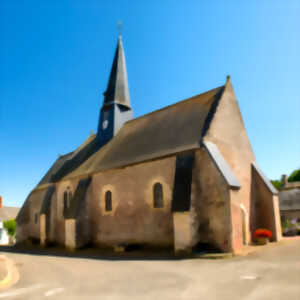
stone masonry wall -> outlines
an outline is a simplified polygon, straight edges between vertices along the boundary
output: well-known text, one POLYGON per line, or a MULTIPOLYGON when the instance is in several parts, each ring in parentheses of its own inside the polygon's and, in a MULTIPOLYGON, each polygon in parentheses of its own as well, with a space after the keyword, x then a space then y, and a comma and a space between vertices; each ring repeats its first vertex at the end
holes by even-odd
POLYGON ((169 247, 173 246, 174 235, 173 234, 173 219, 171 209, 171 202, 175 168, 176 156, 144 163, 136 165, 104 172, 93 175, 92 181, 90 185, 91 193, 89 200, 91 232, 91 241, 99 246, 112 246, 122 243, 135 243, 163 247, 169 247), (163 194, 164 208, 153 208, 153 186, 156 182, 160 182, 163 187, 163 194), (105 212, 105 192, 109 190, 112 192, 112 212, 105 212))
POLYGON ((194 246, 198 243, 207 244, 211 247, 226 252, 231 251, 231 234, 230 203, 230 196, 227 184, 215 165, 208 154, 203 148, 196 151, 195 158, 195 162, 193 174, 191 205, 192 231, 192 246, 194 246))
POLYGON ((30 202, 30 216, 28 226, 27 224, 28 230, 28 238, 30 238, 38 240, 40 239, 40 213, 42 205, 42 202, 44 198, 48 188, 44 188, 46 189, 37 190, 31 193, 31 194, 28 200, 26 200, 30 202))
POLYGON ((55 242, 59 244, 64 246, 65 244, 65 219, 63 213, 64 193, 68 188, 72 191, 73 196, 78 182, 78 179, 71 181, 70 180, 58 182, 56 185, 55 197, 56 201, 52 203, 55 210, 55 242))
POLYGON ((273 235, 271 241, 277 241, 281 239, 281 229, 279 211, 278 195, 273 195, 257 172, 253 168, 252 193, 252 205, 251 209, 250 214, 251 229, 252 233, 259 228, 265 228, 271 230, 273 235))
MULTIPOLYGON (((250 144, 245 127, 237 101, 235 97, 232 85, 229 79, 226 84, 225 90, 219 103, 216 109, 215 116, 205 137, 205 139, 216 144, 219 150, 240 182, 241 188, 235 198, 236 205, 238 202, 244 206, 249 216, 250 208, 251 165, 252 162, 255 162, 255 157, 250 144)), ((232 231, 236 230, 237 232, 232 234, 240 241, 243 238, 237 234, 241 233, 240 228, 234 226, 232 231)), ((237 206, 233 208, 234 212, 233 217, 239 219, 240 219, 237 206)), ((250 229, 248 226, 247 231, 247 237, 250 237, 250 229)), ((234 223, 238 226, 239 221, 235 219, 234 223)))

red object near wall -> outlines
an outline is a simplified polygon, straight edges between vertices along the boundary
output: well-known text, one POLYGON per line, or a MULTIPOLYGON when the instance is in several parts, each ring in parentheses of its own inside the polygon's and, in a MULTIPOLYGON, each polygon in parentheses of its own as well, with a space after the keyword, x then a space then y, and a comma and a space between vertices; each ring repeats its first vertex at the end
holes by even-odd
POLYGON ((254 234, 254 238, 258 238, 262 237, 269 238, 269 240, 272 236, 272 232, 270 230, 266 229, 257 229, 254 234))

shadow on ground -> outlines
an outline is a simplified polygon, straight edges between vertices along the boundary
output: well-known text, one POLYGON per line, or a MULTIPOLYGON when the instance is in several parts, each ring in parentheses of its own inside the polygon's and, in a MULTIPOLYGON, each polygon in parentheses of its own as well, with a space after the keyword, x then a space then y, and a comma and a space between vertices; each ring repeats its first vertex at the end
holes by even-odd
POLYGON ((15 253, 32 255, 43 256, 48 256, 65 257, 93 259, 110 260, 179 260, 189 258, 193 258, 193 255, 177 255, 170 253, 171 251, 164 250, 160 251, 156 250, 131 251, 120 253, 116 253, 111 251, 94 248, 89 248, 79 249, 75 251, 69 251, 64 248, 56 247, 43 248, 43 247, 36 245, 26 246, 17 245, 13 246, 0 246, 0 252, 7 253, 15 253))

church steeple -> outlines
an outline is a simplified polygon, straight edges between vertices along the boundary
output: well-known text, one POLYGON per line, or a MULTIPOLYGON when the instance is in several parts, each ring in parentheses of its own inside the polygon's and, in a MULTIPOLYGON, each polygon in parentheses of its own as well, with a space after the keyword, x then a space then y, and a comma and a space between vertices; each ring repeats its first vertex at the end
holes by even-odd
POLYGON ((110 74, 109 80, 106 91, 104 94, 105 98, 104 99, 104 105, 109 105, 113 103, 117 103, 125 106, 130 108, 130 100, 127 74, 125 58, 121 35, 119 35, 113 63, 110 74))
POLYGON ((103 105, 101 109, 98 128, 97 136, 101 146, 105 144, 115 136, 125 122, 133 118, 132 110, 131 110, 127 75, 126 64, 121 34, 119 36, 112 66, 106 91, 105 90, 103 105))

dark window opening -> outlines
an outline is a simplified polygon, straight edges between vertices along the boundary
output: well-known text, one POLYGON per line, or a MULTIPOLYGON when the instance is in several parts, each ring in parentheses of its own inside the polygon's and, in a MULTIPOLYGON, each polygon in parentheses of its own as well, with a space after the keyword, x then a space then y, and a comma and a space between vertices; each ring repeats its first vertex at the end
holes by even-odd
POLYGON ((153 187, 153 200, 154 208, 162 208, 163 206, 163 188, 161 183, 155 183, 153 187))
POLYGON ((66 191, 64 192, 63 203, 63 214, 65 218, 67 212, 68 206, 68 192, 66 191))
POLYGON ((108 211, 112 211, 112 195, 111 191, 107 191, 105 194, 105 210, 108 211))
POLYGON ((38 213, 35 213, 35 221, 34 219, 36 225, 38 222, 38 213))
POLYGON ((69 190, 68 196, 67 207, 69 208, 71 204, 72 194, 71 190, 70 192, 69 190))

